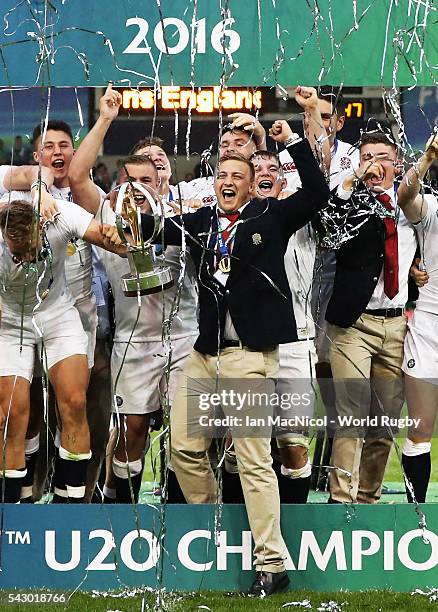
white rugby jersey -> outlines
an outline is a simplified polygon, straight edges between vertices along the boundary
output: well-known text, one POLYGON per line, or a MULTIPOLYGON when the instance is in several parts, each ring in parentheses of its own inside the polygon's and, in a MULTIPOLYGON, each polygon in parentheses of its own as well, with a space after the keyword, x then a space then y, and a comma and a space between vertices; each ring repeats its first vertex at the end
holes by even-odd
MULTIPOLYGON (((359 166, 359 150, 352 145, 336 139, 331 151, 330 178, 330 189, 332 190, 338 186, 351 172, 359 166)), ((299 175, 292 158, 286 148, 279 155, 280 160, 287 183, 286 190, 294 192, 301 186, 299 175)))
POLYGON ((436 314, 438 314, 438 202, 435 196, 427 193, 424 197, 427 202, 427 212, 423 219, 418 223, 414 225, 418 238, 422 260, 421 263, 424 265, 429 277, 428 283, 419 288, 419 297, 416 303, 416 309, 436 314))
POLYGON ((200 199, 204 206, 211 206, 216 205, 217 201, 214 189, 214 177, 210 176, 208 177, 203 177, 187 182, 183 181, 178 184, 181 192, 182 199, 200 199))
MULTIPOLYGON (((315 328, 311 313, 312 284, 316 253, 316 239, 313 229, 309 223, 306 227, 302 228, 291 237, 285 256, 285 265, 292 294, 294 310, 299 339, 315 336, 315 328)), ((351 145, 337 139, 332 149, 332 155, 330 173, 330 189, 334 189, 338 185, 359 165, 359 151, 351 145)), ((286 190, 294 192, 302 186, 299 175, 292 158, 286 149, 279 154, 287 184, 286 190)), ((335 257, 328 254, 327 261, 323 269, 323 278, 333 279, 335 271, 335 257)))
MULTIPOLYGON (((67 283, 75 300, 75 304, 79 309, 82 303, 88 303, 95 300, 92 290, 92 260, 91 245, 83 240, 78 239, 67 246, 66 271, 66 275, 67 283)), ((69 187, 59 188, 52 186, 49 191, 55 199, 59 199, 71 202, 71 192, 69 187)), ((0 189, 1 201, 7 201, 11 198, 4 186, 4 179, 10 166, 0 166, 0 189)), ((14 199, 22 199, 26 201, 33 202, 30 191, 13 191, 14 199)), ((100 188, 96 186, 102 202, 105 196, 104 192, 100 188)))
MULTIPOLYGON (((2 309, 19 317, 22 313, 30 315, 37 306, 39 312, 53 310, 54 317, 63 306, 68 307, 74 304, 74 299, 66 283, 65 270, 66 248, 69 241, 74 238, 82 238, 94 217, 75 204, 57 200, 59 215, 54 222, 48 225, 45 232, 50 250, 50 257, 47 253, 44 259, 29 264, 15 263, 2 236, 0 234, 0 293, 2 300, 2 309), (46 294, 45 298, 40 303, 37 294, 41 297, 46 294)), ((18 195, 22 192, 11 192, 11 199, 22 199, 18 195)))
POLYGON ((292 296, 294 313, 296 321, 298 339, 302 340, 306 338, 314 338, 315 334, 315 327, 312 316, 311 309, 311 298, 313 274, 316 252, 316 243, 315 234, 311 224, 307 224, 292 235, 289 241, 284 260, 287 275, 292 296))

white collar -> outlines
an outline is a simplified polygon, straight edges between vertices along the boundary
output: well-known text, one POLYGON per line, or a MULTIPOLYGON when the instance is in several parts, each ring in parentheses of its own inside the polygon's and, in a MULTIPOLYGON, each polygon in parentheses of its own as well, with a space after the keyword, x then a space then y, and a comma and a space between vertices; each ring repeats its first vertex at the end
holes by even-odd
POLYGON ((373 192, 373 193, 375 196, 376 197, 380 195, 386 194, 391 198, 391 202, 396 202, 396 194, 394 186, 394 183, 391 187, 386 190, 377 192, 373 192))
POLYGON ((235 212, 239 212, 240 215, 250 202, 252 200, 250 200, 247 202, 238 209, 234 211, 225 211, 220 208, 219 203, 217 206, 217 210, 225 214, 234 214, 235 212))

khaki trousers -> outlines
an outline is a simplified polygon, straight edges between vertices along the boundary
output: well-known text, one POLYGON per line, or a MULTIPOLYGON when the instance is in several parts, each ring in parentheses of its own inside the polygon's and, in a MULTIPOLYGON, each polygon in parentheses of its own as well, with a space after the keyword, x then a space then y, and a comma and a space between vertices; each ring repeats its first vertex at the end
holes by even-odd
POLYGON ((404 402, 404 393, 402 373, 403 347, 406 330, 406 320, 404 316, 391 318, 364 314, 350 327, 345 329, 334 325, 329 325, 329 333, 332 343, 330 350, 330 360, 336 392, 337 429, 333 443, 331 463, 336 469, 330 471, 330 490, 332 499, 339 502, 376 503, 380 498, 383 479, 392 443, 392 436, 397 430, 386 430, 381 427, 339 427, 339 418, 348 415, 361 418, 377 417, 379 424, 381 415, 398 418, 404 402))
MULTIPOLYGON (((216 384, 219 392, 227 379, 263 379, 264 388, 278 372, 278 350, 263 353, 237 347, 221 350, 220 357, 205 355, 193 350, 188 359, 174 398, 170 417, 171 429, 171 461, 184 495, 188 503, 215 503, 218 499, 218 487, 207 455, 212 438, 200 435, 200 429, 188 413, 188 405, 195 405, 200 395, 216 384)), ((280 530, 280 504, 277 480, 272 467, 270 431, 263 437, 243 437, 240 429, 231 427, 238 466, 250 526, 255 543, 256 571, 262 570, 277 573, 284 570, 285 547, 280 530)), ((251 406, 245 406, 241 412, 250 415, 254 412, 251 406)), ((225 416, 232 412, 223 406, 225 416)), ((276 388, 272 380, 272 392, 276 388)), ((208 411, 203 415, 208 417, 208 411)))

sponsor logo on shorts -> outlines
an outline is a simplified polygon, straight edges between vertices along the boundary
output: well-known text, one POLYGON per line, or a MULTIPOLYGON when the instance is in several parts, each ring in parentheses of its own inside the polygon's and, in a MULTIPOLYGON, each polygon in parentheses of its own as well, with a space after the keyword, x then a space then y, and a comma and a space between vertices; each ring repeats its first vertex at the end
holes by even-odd
POLYGON ((122 397, 118 395, 116 397, 116 402, 118 407, 122 406, 123 405, 123 401, 124 401, 122 397))
POLYGON ((413 368, 415 365, 415 360, 413 359, 409 359, 407 363, 407 367, 409 368, 413 368))

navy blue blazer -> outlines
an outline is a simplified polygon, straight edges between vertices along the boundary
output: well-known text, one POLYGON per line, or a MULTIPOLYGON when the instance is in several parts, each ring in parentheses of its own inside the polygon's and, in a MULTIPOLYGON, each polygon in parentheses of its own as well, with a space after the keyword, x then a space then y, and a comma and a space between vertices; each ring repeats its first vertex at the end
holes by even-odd
MULTIPOLYGON (((163 234, 157 237, 156 242, 163 240, 165 244, 181 245, 183 225, 190 252, 198 273, 199 295, 199 336, 193 348, 204 354, 216 355, 218 351, 218 338, 223 339, 226 312, 229 311, 234 327, 243 345, 251 349, 261 351, 271 349, 279 344, 298 340, 291 295, 284 265, 284 255, 291 235, 307 223, 318 210, 327 204, 330 192, 307 141, 305 140, 288 147, 301 177, 302 188, 285 200, 267 199, 252 199, 242 212, 235 235, 231 259, 231 269, 224 287, 213 276, 216 270, 216 256, 217 209, 213 207, 202 207, 195 212, 165 219, 163 234)), ((152 235, 154 220, 150 215, 142 215, 142 227, 145 240, 152 235)))

